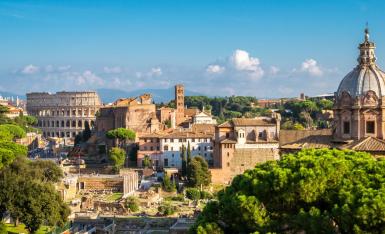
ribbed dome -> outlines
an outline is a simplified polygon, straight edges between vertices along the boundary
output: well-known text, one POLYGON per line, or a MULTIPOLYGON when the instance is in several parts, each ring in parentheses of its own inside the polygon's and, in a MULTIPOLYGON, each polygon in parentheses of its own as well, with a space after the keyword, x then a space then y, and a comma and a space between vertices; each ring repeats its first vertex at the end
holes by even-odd
POLYGON ((344 77, 339 86, 337 92, 339 98, 345 90, 352 98, 356 98, 358 96, 365 96, 368 90, 374 91, 377 97, 385 96, 385 73, 375 64, 376 58, 374 52, 375 47, 374 43, 369 41, 369 32, 367 28, 365 31, 365 38, 364 42, 359 45, 360 54, 357 60, 359 64, 349 73, 344 77))
POLYGON ((378 97, 385 96, 385 83, 384 81, 385 77, 385 73, 379 69, 375 64, 370 66, 358 66, 351 71, 351 72, 347 74, 341 82, 338 88, 337 95, 341 96, 342 92, 347 92, 353 98, 364 95, 370 90, 374 91, 378 97))

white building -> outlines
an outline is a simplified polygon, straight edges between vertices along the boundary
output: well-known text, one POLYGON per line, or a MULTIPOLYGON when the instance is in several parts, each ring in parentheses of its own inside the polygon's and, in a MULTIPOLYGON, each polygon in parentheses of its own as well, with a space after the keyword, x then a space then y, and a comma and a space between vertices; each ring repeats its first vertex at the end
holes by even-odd
POLYGON ((189 143, 192 157, 199 155, 206 159, 210 166, 213 162, 213 134, 207 134, 191 132, 185 132, 176 132, 160 137, 160 148, 162 152, 161 156, 162 160, 163 167, 174 167, 181 168, 182 162, 181 153, 183 145, 186 149, 186 158, 187 156, 187 149, 189 143))
POLYGON ((203 111, 197 114, 192 117, 193 123, 194 124, 217 124, 216 119, 213 119, 211 115, 208 114, 203 111))

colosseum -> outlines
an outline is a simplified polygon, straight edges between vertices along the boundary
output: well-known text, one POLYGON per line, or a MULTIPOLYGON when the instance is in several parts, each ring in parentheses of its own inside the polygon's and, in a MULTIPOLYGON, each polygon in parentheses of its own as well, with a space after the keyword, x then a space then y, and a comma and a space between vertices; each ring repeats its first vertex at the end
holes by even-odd
POLYGON ((83 92, 58 92, 54 94, 43 92, 27 93, 27 110, 28 114, 37 117, 39 127, 42 131, 44 137, 51 137, 72 138, 82 131, 87 122, 91 128, 94 126, 96 112, 98 111, 101 105, 100 99, 97 93, 93 91, 87 91, 83 92))

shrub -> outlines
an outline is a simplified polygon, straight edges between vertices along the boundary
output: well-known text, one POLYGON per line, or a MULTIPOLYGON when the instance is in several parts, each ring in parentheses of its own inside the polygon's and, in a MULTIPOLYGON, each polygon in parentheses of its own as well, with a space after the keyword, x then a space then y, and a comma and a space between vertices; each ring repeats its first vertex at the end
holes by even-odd
POLYGON ((183 202, 184 200, 184 195, 183 194, 179 194, 170 198, 172 199, 170 200, 175 201, 179 201, 183 202))
POLYGON ((201 191, 200 194, 200 199, 212 199, 213 197, 214 196, 210 193, 206 191, 201 191))
POLYGON ((190 188, 186 189, 186 196, 188 199, 195 200, 199 200, 201 197, 201 193, 198 189, 194 188, 190 188))
POLYGON ((170 182, 172 181, 170 180, 169 176, 165 175, 163 179, 163 187, 164 191, 169 192, 174 192, 176 190, 176 186, 174 182, 170 182))
POLYGON ((131 212, 135 212, 139 211, 139 202, 137 198, 138 197, 130 196, 126 198, 125 203, 126 208, 128 208, 131 212))
POLYGON ((172 206, 170 202, 163 202, 158 208, 158 210, 161 215, 168 216, 174 214, 176 210, 176 207, 172 206))

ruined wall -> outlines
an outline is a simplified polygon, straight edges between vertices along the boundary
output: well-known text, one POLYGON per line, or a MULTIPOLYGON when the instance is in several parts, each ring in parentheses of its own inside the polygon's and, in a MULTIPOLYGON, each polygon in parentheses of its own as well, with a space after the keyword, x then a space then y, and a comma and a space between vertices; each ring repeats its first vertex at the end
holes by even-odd
POLYGON ((123 192, 123 177, 115 176, 117 177, 101 177, 95 176, 93 177, 81 177, 79 178, 80 190, 84 190, 97 191, 107 190, 119 192, 123 192))

